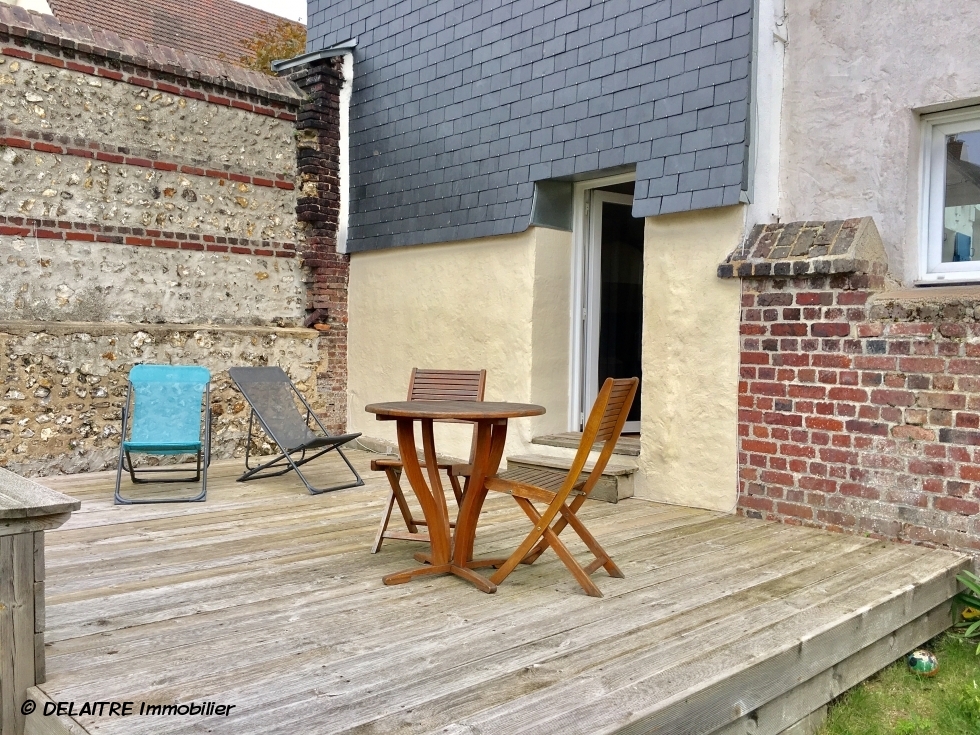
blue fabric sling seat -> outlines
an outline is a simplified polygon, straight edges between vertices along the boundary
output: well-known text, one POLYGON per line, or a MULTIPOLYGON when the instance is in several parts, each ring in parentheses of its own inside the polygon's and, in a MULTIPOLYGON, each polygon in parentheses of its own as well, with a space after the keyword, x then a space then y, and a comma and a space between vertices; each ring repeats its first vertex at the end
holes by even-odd
POLYGON ((209 397, 210 372, 206 368, 197 366, 137 365, 129 373, 129 390, 123 412, 122 438, 114 501, 118 504, 202 501, 206 498, 206 475, 210 457, 210 420, 209 397), (201 482, 201 490, 196 496, 172 498, 149 497, 144 499, 126 498, 120 492, 122 469, 128 470, 134 483, 162 482, 201 482), (196 456, 196 470, 193 477, 186 477, 186 468, 159 468, 136 470, 131 457, 134 453, 161 456, 174 456, 192 454, 196 456), (143 477, 149 473, 184 473, 184 477, 152 480, 143 477), (130 438, 125 438, 128 425, 130 438))

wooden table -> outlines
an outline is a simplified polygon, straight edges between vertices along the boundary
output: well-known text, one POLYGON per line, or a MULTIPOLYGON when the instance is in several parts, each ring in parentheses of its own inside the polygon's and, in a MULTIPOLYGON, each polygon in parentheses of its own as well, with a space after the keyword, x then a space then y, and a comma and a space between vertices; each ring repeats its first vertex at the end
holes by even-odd
POLYGON ((496 592, 496 586, 487 579, 473 571, 472 553, 479 515, 487 492, 484 480, 495 475, 503 454, 509 418, 536 416, 546 413, 544 407, 533 404, 479 401, 400 401, 367 405, 364 410, 377 415, 378 420, 395 420, 403 471, 418 499, 427 523, 431 547, 431 564, 387 575, 383 578, 384 584, 401 584, 419 576, 437 574, 452 574, 467 580, 486 593, 496 592), (451 532, 449 514, 437 463, 432 423, 451 419, 476 423, 477 436, 470 479, 457 518, 454 538, 451 532), (424 462, 428 477, 427 484, 416 450, 414 426, 417 420, 421 425, 424 462))

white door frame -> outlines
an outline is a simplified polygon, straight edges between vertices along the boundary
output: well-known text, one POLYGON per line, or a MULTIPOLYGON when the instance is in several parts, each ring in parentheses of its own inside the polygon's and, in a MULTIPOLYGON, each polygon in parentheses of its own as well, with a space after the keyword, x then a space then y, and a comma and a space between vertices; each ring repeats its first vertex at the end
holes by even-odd
MULTIPOLYGON (((635 172, 618 175, 574 183, 573 188, 573 270, 572 317, 570 327, 570 380, 571 391, 568 420, 569 431, 581 431, 584 423, 585 412, 590 408, 595 395, 589 398, 585 395, 585 377, 587 366, 598 364, 588 362, 593 355, 586 355, 588 341, 593 333, 598 337, 598 309, 591 315, 589 305, 591 277, 590 260, 590 242, 592 238, 592 219, 602 219, 590 217, 591 203, 594 189, 635 181, 635 172), (596 324, 590 327, 590 315, 596 324)), ((598 342, 596 338, 594 348, 596 361, 598 342)))

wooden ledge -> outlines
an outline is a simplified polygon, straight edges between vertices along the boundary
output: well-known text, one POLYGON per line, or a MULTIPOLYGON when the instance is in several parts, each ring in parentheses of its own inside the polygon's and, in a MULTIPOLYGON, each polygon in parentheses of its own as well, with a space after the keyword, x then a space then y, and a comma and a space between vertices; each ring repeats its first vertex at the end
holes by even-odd
POLYGON ((19 476, 7 470, 0 468, 0 521, 15 519, 27 519, 68 514, 80 508, 81 501, 19 476))

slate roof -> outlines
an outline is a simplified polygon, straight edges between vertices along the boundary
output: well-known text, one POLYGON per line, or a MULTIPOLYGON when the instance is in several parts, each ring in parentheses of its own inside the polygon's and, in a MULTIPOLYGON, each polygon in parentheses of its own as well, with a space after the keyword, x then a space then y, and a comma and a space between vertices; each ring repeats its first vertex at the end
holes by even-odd
POLYGON ((753 0, 310 0, 308 49, 315 52, 356 36, 351 125, 352 192, 349 248, 359 250, 505 234, 526 229, 536 180, 574 177, 630 165, 636 167, 635 217, 736 204, 747 185, 746 158, 753 0))
POLYGON ((229 0, 49 0, 49 5, 57 18, 117 33, 121 36, 137 38, 146 42, 174 48, 208 58, 237 64, 248 52, 242 45, 242 41, 254 37, 258 32, 273 28, 281 18, 273 14, 229 0))

